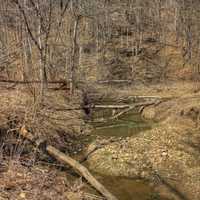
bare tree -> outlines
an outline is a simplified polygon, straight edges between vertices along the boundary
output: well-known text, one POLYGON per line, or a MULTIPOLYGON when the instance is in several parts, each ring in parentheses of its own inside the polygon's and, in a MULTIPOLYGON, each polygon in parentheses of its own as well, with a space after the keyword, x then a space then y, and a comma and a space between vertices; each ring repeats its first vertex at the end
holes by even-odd
POLYGON ((48 79, 47 76, 47 61, 48 43, 50 36, 52 21, 52 14, 53 4, 52 0, 41 2, 42 1, 38 1, 36 4, 34 1, 30 0, 29 2, 25 2, 23 6, 19 0, 12 0, 12 2, 16 4, 19 10, 23 17, 24 23, 28 34, 35 45, 39 53, 40 74, 41 86, 41 94, 43 97, 45 88, 47 88, 48 79), (33 15, 37 16, 31 20, 29 20, 30 16, 28 15, 27 8, 33 10, 33 15), (34 23, 36 24, 35 26, 36 32, 34 29, 34 23), (34 22, 32 21, 35 20, 34 22))

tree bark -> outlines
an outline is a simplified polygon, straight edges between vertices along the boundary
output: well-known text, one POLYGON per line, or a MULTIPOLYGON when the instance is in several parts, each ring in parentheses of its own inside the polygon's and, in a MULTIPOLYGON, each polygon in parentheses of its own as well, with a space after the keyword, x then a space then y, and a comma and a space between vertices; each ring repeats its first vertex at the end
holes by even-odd
POLYGON ((74 23, 73 36, 72 52, 71 62, 70 77, 70 94, 72 95, 74 94, 75 84, 75 60, 76 54, 77 44, 77 40, 78 26, 80 18, 81 17, 77 16, 74 23))

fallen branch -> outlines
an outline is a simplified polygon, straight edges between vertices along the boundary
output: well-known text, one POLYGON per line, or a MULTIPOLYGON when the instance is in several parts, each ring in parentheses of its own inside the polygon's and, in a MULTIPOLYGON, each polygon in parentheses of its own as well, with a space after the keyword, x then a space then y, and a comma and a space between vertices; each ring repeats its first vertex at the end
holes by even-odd
POLYGON ((114 125, 110 125, 106 126, 95 127, 95 130, 100 130, 105 129, 116 128, 124 126, 124 127, 128 126, 125 124, 118 124, 114 125))
POLYGON ((134 96, 122 97, 117 101, 120 102, 129 101, 133 101, 134 102, 143 100, 147 101, 159 99, 167 99, 165 97, 157 96, 141 96, 138 95, 134 96))
POLYGON ((100 81, 97 81, 97 83, 102 84, 117 83, 128 83, 129 84, 133 82, 132 80, 98 80, 100 81))
POLYGON ((129 104, 126 104, 122 105, 94 105, 84 106, 84 108, 95 108, 110 109, 121 109, 130 108, 130 105, 129 104))
MULTIPOLYGON (((113 116, 106 119, 105 118, 101 118, 97 120, 92 121, 95 122, 105 122, 109 120, 113 120, 117 119, 124 114, 125 114, 130 111, 138 107, 142 107, 144 108, 146 106, 155 105, 159 105, 157 104, 161 103, 161 101, 157 100, 156 101, 146 102, 137 103, 129 105, 127 104, 128 105, 124 105, 117 107, 117 105, 113 106, 106 107, 109 108, 126 108, 126 109, 120 112, 113 116)), ((95 107, 96 109, 96 106, 95 107)))
POLYGON ((28 132, 24 126, 20 129, 19 133, 20 135, 29 140, 35 144, 39 147, 40 147, 50 155, 55 158, 59 161, 64 163, 70 166, 82 176, 98 191, 105 197, 109 200, 117 200, 117 198, 113 195, 99 182, 93 177, 86 167, 85 167, 78 162, 60 151, 54 147, 50 145, 47 145, 45 141, 36 139, 34 137, 29 131, 28 132))
POLYGON ((111 144, 117 141, 116 139, 109 139, 107 140, 102 142, 102 141, 99 143, 93 146, 92 147, 88 153, 78 162, 82 163, 85 162, 89 157, 89 156, 99 149, 103 148, 105 145, 111 144))
POLYGON ((109 118, 109 120, 113 120, 116 119, 122 115, 123 115, 134 109, 136 106, 132 106, 132 107, 126 109, 121 112, 120 112, 117 114, 109 118))
POLYGON ((144 106, 155 104, 160 103, 161 101, 157 99, 154 100, 141 102, 129 104, 125 104, 113 105, 94 105, 82 106, 85 108, 95 108, 110 109, 124 109, 129 108, 127 109, 132 109, 133 107, 144 106))
MULTIPOLYGON (((32 83, 36 84, 40 84, 42 82, 37 80, 28 81, 24 81, 14 80, 10 80, 2 79, 1 81, 0 79, 0 83, 16 84, 34 84, 32 83)), ((49 84, 66 84, 66 81, 48 81, 49 84)))
POLYGON ((49 154, 58 160, 65 163, 69 165, 74 169, 82 176, 95 188, 104 196, 109 200, 117 200, 117 198, 112 195, 106 188, 93 177, 90 173, 87 168, 86 168, 82 165, 73 159, 52 146, 48 145, 46 149, 49 154))
POLYGON ((145 107, 143 106, 148 106, 153 105, 158 103, 158 101, 154 101, 156 102, 151 102, 137 103, 132 106, 131 106, 123 111, 122 111, 119 113, 109 118, 111 120, 117 119, 118 118, 122 115, 123 115, 136 108, 137 107, 141 106, 145 107))
POLYGON ((135 95, 137 96, 129 96, 129 98, 142 99, 161 99, 164 97, 158 96, 141 96, 135 95))

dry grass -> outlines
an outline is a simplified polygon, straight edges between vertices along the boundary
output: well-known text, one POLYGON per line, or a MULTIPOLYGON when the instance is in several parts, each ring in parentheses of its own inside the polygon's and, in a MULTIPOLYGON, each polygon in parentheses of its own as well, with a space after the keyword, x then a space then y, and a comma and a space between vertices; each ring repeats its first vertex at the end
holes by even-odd
POLYGON ((38 102, 27 92, 23 89, 9 90, 5 90, 1 90, 0 97, 0 105, 1 103, 0 112, 0 126, 7 128, 9 120, 14 120, 19 125, 17 126, 24 125, 29 129, 37 136, 43 136, 46 138, 56 137, 60 133, 81 133, 85 125, 82 119, 83 115, 82 110, 72 110, 80 106, 81 99, 78 95, 73 101, 69 101, 69 97, 66 91, 47 91, 43 100, 42 104, 38 102))
POLYGON ((10 160, 2 162, 4 168, 0 167, 2 171, 0 175, 0 199, 4 200, 5 199, 16 200, 20 199, 35 200, 63 200, 67 198, 66 193, 70 191, 76 191, 80 194, 80 199, 82 198, 82 194, 80 190, 81 183, 79 183, 72 185, 67 178, 66 173, 62 173, 58 170, 54 168, 48 167, 44 167, 35 165, 34 167, 27 167, 22 165, 19 160, 10 160))
POLYGON ((99 96, 101 93, 101 96, 107 98, 116 99, 116 101, 122 98, 125 98, 133 96, 155 96, 165 98, 175 98, 187 96, 198 96, 199 94, 199 84, 198 82, 190 81, 167 81, 163 83, 149 84, 138 84, 130 86, 125 86, 121 87, 117 86, 97 86, 97 89, 99 93, 99 96))
POLYGON ((64 165, 45 163, 37 162, 33 154, 24 155, 20 155, 16 152, 10 156, 3 155, 0 159, 0 200, 19 200, 23 199, 30 200, 104 200, 101 196, 96 195, 96 192, 88 185, 82 181, 82 178, 75 177, 64 171, 60 170, 64 165), (33 160, 32 164, 30 160, 33 160))
MULTIPOLYGON (((27 141, 25 141, 16 134, 19 127, 25 125, 35 136, 44 137, 49 143, 54 144, 58 148, 70 153, 74 151, 74 149, 80 148, 81 143, 78 140, 78 136, 82 134, 82 129, 86 127, 82 119, 83 115, 82 111, 78 110, 70 110, 80 106, 81 100, 80 96, 75 97, 73 100, 69 100, 69 97, 65 91, 47 91, 44 97, 42 105, 37 102, 24 87, 12 90, 2 89, 0 95, 0 101, 1 105, 0 110, 0 131, 1 129, 0 142, 1 153, 0 162, 0 200, 4 200, 8 199, 13 200, 23 199, 32 200, 64 200, 68 199, 68 193, 74 193, 80 199, 95 199, 87 197, 82 191, 83 183, 79 181, 75 183, 69 179, 67 173, 61 172, 58 167, 63 165, 50 165, 50 163, 45 163, 45 167, 40 163, 41 155, 37 148, 35 148, 27 141)), ((49 157, 42 157, 42 159, 49 159, 49 157)))

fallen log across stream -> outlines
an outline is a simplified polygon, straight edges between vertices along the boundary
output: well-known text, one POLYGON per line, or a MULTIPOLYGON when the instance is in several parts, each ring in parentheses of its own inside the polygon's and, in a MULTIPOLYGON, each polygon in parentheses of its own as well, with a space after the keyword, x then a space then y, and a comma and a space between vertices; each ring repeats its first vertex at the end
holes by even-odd
POLYGON ((142 106, 146 106, 154 104, 157 104, 161 102, 160 100, 154 100, 152 101, 148 101, 135 103, 129 104, 124 104, 108 105, 93 105, 83 106, 83 108, 97 108, 101 109, 99 108, 104 109, 126 109, 126 108, 130 109, 134 107, 142 106))
POLYGON ((130 108, 131 105, 129 104, 123 104, 119 105, 94 105, 84 106, 84 108, 92 108, 107 109, 121 109, 130 108))
POLYGON ((119 117, 125 114, 138 107, 142 107, 144 110, 144 107, 152 105, 157 105, 161 103, 163 101, 159 100, 154 100, 156 101, 143 102, 131 104, 119 105, 95 105, 95 108, 105 108, 110 109, 108 108, 117 109, 125 109, 115 115, 112 116, 108 118, 103 118, 92 121, 95 122, 105 122, 105 121, 118 119, 119 117))
POLYGON ((60 151, 54 147, 50 145, 47 144, 45 140, 43 140, 35 139, 33 135, 23 126, 19 131, 19 134, 23 137, 29 140, 40 148, 40 146, 43 151, 47 151, 46 152, 57 160, 66 164, 70 166, 76 171, 78 172, 78 174, 85 178, 88 182, 89 183, 99 192, 108 200, 117 200, 117 198, 112 194, 98 181, 92 175, 89 171, 88 169, 72 158, 65 154, 60 151))
POLYGON ((161 102, 159 101, 152 101, 154 102, 150 102, 136 103, 134 104, 129 106, 128 108, 123 111, 122 111, 119 113, 115 115, 110 118, 108 118, 112 120, 116 119, 122 115, 125 114, 130 111, 136 108, 137 107, 141 106, 145 107, 143 106, 148 106, 156 104, 158 104, 161 102))
POLYGON ((116 83, 114 84, 118 83, 117 84, 121 83, 125 83, 130 84, 134 81, 131 80, 101 80, 97 81, 97 83, 102 84, 113 84, 116 83))
MULTIPOLYGON (((158 100, 147 101, 135 103, 127 104, 114 104, 110 105, 112 104, 107 105, 99 104, 93 104, 80 106, 76 107, 68 108, 55 108, 49 107, 47 106, 46 109, 58 111, 70 111, 74 110, 91 109, 96 109, 94 108, 99 109, 131 109, 135 107, 144 106, 152 105, 155 104, 155 105, 161 103, 162 101, 158 99, 158 100)), ((46 106, 46 105, 42 105, 45 106, 46 106)))

